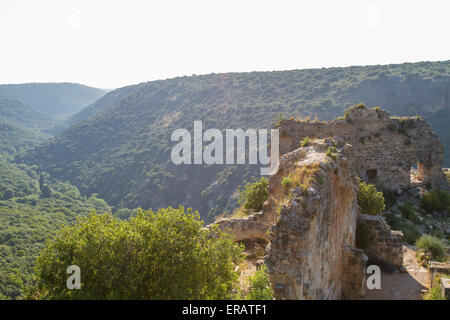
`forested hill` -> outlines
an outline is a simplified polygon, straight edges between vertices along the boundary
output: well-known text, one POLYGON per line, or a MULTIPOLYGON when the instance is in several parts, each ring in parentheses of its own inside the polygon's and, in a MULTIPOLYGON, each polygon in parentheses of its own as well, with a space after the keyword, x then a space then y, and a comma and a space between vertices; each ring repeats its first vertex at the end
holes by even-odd
POLYGON ((30 106, 42 113, 54 116, 67 116, 73 114, 82 109, 88 106, 104 95, 107 91, 74 83, 27 83, 23 84, 10 84, 0 85, 0 96, 4 96, 13 99, 18 100, 25 104, 30 106))
POLYGON ((54 134, 58 133, 74 124, 75 124, 91 117, 98 113, 108 106, 113 104, 136 90, 141 86, 137 85, 132 85, 126 87, 120 88, 106 94, 92 104, 73 115, 68 119, 50 130, 51 133, 54 134))
POLYGON ((25 104, 20 101, 0 96, 0 122, 13 124, 24 127, 29 128, 39 129, 48 127, 52 125, 54 120, 50 115, 44 114, 25 104))
MULTIPOLYGON (((180 128, 192 129, 194 120, 203 120, 204 128, 251 128, 270 127, 277 116, 282 113, 284 117, 299 116, 328 120, 342 115, 345 109, 362 101, 368 106, 379 106, 397 115, 420 115, 426 117, 447 148, 446 153, 446 164, 450 166, 450 133, 448 129, 450 118, 449 94, 450 84, 450 61, 375 66, 264 72, 214 74, 148 82, 129 92, 94 116, 65 130, 52 141, 17 159, 29 164, 35 164, 55 177, 76 184, 84 194, 96 192, 115 207, 163 207, 181 204, 199 209, 204 218, 211 220, 214 215, 230 211, 235 205, 236 200, 233 196, 238 186, 252 178, 256 168, 248 168, 230 166, 172 165, 170 158, 171 147, 170 136, 173 130, 180 128)), ((114 90, 111 95, 119 93, 114 90)))

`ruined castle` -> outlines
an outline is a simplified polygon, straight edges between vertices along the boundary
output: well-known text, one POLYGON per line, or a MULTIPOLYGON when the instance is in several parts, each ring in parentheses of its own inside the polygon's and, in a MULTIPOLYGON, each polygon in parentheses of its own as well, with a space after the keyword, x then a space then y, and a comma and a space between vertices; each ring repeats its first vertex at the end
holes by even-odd
POLYGON ((444 188, 448 184, 442 171, 443 155, 443 146, 424 119, 417 117, 391 117, 388 112, 378 108, 368 109, 363 105, 359 105, 348 110, 345 116, 329 122, 318 122, 287 120, 282 121, 280 127, 280 154, 289 152, 299 147, 299 141, 305 137, 324 138, 333 136, 342 139, 347 143, 352 145, 354 162, 359 176, 367 180, 383 183, 386 188, 395 189, 408 189, 417 185, 424 185, 430 183, 433 188, 440 187, 444 188), (411 169, 417 172, 415 179, 411 180, 411 169))
POLYGON ((266 244, 264 263, 268 266, 276 299, 363 299, 365 290, 365 269, 368 258, 399 267, 402 263, 401 232, 391 230, 382 217, 362 214, 357 202, 358 176, 368 181, 372 181, 391 189, 408 189, 415 186, 428 185, 432 187, 447 188, 447 182, 441 170, 443 157, 443 146, 424 120, 416 117, 395 118, 379 108, 369 109, 361 105, 348 109, 345 117, 328 122, 319 122, 284 120, 280 123, 280 149, 281 157, 276 171, 269 179, 269 196, 261 212, 254 213, 244 218, 226 218, 215 222, 223 230, 231 233, 237 242, 252 239, 264 240, 266 244), (355 247, 357 220, 364 220, 372 236, 372 244, 364 251, 355 247), (292 183, 288 189, 283 185, 283 178, 288 178, 292 183), (306 137, 312 138, 310 142, 301 147, 300 142, 306 137))

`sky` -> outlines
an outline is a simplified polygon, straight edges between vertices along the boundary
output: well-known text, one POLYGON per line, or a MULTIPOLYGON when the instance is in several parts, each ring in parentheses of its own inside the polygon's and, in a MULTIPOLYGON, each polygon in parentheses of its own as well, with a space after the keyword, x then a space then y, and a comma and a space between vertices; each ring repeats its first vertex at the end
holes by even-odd
POLYGON ((450 0, 407 1, 321 0, 307 1, 267 0, 145 0, 0 0, 0 83, 51 82, 74 82, 107 89, 148 81, 186 75, 231 72, 264 71, 359 65, 370 65, 409 62, 450 60, 450 18, 450 0))

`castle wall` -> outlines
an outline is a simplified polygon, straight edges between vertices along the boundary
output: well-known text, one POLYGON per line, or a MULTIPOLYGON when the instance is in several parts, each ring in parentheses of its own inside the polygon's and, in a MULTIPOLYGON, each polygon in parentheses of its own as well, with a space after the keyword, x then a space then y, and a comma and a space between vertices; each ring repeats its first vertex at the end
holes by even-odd
POLYGON ((291 198, 282 205, 279 216, 271 230, 270 245, 266 262, 270 270, 276 299, 361 299, 364 294, 364 270, 367 259, 362 250, 354 249, 356 221, 359 211, 357 203, 357 181, 354 176, 349 146, 340 148, 335 160, 324 154, 329 144, 314 142, 313 146, 297 150, 282 157, 278 173, 269 181, 274 189, 280 189, 280 181, 299 167, 307 169, 318 168, 313 172, 309 170, 310 177, 305 176, 302 183, 310 183, 305 193, 294 188, 291 198))
POLYGON ((380 109, 368 109, 364 107, 355 107, 349 111, 346 118, 333 120, 327 123, 289 120, 283 120, 280 126, 280 154, 294 150, 299 147, 299 143, 304 137, 323 138, 334 136, 342 139, 353 146, 355 165, 359 175, 368 180, 375 177, 378 182, 382 182, 387 188, 394 189, 398 188, 407 189, 412 186, 411 176, 410 172, 411 168, 417 168, 420 181, 415 183, 425 184, 429 183, 434 187, 447 188, 447 183, 441 170, 443 159, 443 148, 442 144, 426 122, 420 118, 391 118, 387 112, 380 109))
POLYGON ((370 259, 374 262, 378 262, 389 266, 400 267, 403 263, 403 256, 402 239, 403 235, 401 231, 392 231, 391 229, 382 216, 374 215, 361 214, 358 219, 358 221, 367 225, 370 239, 370 245, 364 250, 370 259))

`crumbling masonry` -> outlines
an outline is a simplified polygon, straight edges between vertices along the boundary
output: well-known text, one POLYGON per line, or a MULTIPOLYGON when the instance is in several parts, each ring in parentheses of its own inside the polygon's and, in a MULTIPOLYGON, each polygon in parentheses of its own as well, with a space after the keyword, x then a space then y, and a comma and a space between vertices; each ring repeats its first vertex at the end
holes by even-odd
POLYGON ((429 183, 434 188, 447 188, 446 178, 442 171, 443 155, 443 146, 424 119, 417 117, 391 117, 388 112, 378 108, 369 109, 361 105, 349 110, 345 117, 328 122, 318 122, 287 120, 282 121, 280 127, 280 154, 287 153, 299 147, 299 141, 305 137, 318 138, 324 138, 334 136, 342 139, 352 145, 354 162, 359 176, 368 180, 382 183, 386 188, 395 189, 409 189, 416 185, 425 185, 429 183), (416 170, 417 174, 414 180, 411 179, 411 169, 416 170))
POLYGON ((222 219, 216 222, 222 230, 227 230, 232 233, 236 242, 251 239, 265 239, 267 244, 264 261, 269 268, 276 299, 360 299, 364 297, 365 285, 365 269, 368 258, 395 266, 402 265, 401 232, 391 230, 382 217, 374 217, 361 214, 357 201, 358 176, 393 189, 407 189, 415 185, 428 184, 434 187, 448 187, 441 169, 444 148, 424 120, 419 118, 392 118, 386 111, 358 106, 348 111, 345 117, 327 123, 289 120, 282 121, 280 127, 280 150, 282 155, 276 171, 269 179, 269 198, 264 204, 262 212, 254 213, 244 218, 222 219), (372 239, 371 246, 364 251, 355 247, 356 223, 363 220, 369 227, 372 239), (313 138, 308 145, 300 148, 300 141, 306 137, 313 138), (412 179, 411 170, 417 163, 417 173, 412 179), (282 181, 287 177, 291 183, 287 188, 282 181))

